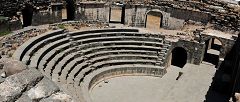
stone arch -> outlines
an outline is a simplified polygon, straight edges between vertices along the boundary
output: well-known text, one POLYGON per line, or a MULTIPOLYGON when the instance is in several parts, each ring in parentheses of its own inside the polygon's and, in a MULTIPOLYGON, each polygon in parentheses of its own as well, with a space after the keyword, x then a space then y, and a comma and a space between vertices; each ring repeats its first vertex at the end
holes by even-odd
POLYGON ((186 49, 182 47, 176 47, 171 50, 171 55, 169 60, 171 65, 176 66, 182 68, 184 67, 187 62, 188 58, 188 53, 186 49))
POLYGON ((159 19, 155 21, 158 23, 153 23, 157 25, 158 28, 159 26, 159 28, 163 27, 163 18, 164 20, 163 12, 157 9, 152 9, 154 10, 150 10, 146 12, 145 17, 145 27, 146 29, 149 21, 148 18, 149 15, 154 16, 157 18, 159 17, 159 19), (158 25, 156 24, 160 24, 158 25))
POLYGON ((221 58, 221 56, 224 51, 224 44, 222 40, 220 38, 216 37, 207 37, 204 39, 205 45, 205 50, 203 60, 204 61, 208 62, 217 66, 220 58, 221 58))
POLYGON ((223 47, 224 45, 223 40, 221 38, 213 36, 206 36, 208 37, 204 37, 203 40, 205 42, 208 40, 213 38, 219 40, 221 43, 223 47))

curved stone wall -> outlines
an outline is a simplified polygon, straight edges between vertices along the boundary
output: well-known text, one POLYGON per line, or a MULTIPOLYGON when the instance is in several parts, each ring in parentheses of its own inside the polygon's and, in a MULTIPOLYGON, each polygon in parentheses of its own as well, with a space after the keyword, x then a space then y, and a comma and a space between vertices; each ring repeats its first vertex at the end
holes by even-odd
POLYGON ((144 66, 132 65, 132 68, 131 65, 124 65, 126 66, 121 66, 107 67, 103 69, 98 70, 91 73, 91 74, 85 77, 87 78, 83 81, 82 86, 82 90, 85 94, 84 95, 84 100, 85 98, 87 102, 91 100, 89 92, 90 90, 91 92, 92 88, 100 82, 106 80, 110 78, 116 77, 127 76, 146 76, 161 77, 166 73, 166 69, 165 71, 164 67, 160 68, 149 68, 149 66, 144 66))

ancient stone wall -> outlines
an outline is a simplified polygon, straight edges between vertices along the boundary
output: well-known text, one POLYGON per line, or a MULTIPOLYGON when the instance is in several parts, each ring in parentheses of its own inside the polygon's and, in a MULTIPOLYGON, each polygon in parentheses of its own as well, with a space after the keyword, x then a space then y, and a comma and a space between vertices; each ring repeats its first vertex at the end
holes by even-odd
POLYGON ((143 27, 145 26, 145 22, 146 16, 147 8, 141 5, 127 5, 126 9, 125 20, 125 24, 129 26, 139 27, 143 27))
POLYGON ((78 20, 90 22, 108 22, 109 20, 109 7, 108 7, 103 3, 81 3, 77 6, 76 15, 76 20, 78 20))
POLYGON ((167 8, 166 12, 170 13, 171 15, 169 16, 177 19, 181 19, 186 21, 191 20, 196 22, 200 22, 205 24, 208 23, 211 18, 211 16, 209 14, 197 11, 187 10, 178 9, 174 8, 167 8))
POLYGON ((13 20, 9 21, 9 27, 10 31, 18 30, 22 28, 22 22, 19 20, 13 20))
POLYGON ((9 21, 5 20, 1 20, 0 23, 0 32, 4 32, 9 31, 9 24, 7 22, 9 21))
POLYGON ((53 12, 52 10, 48 10, 46 11, 42 11, 34 12, 32 21, 32 25, 37 25, 48 24, 60 22, 62 21, 62 13, 59 9, 59 11, 55 11, 53 12))
MULTIPOLYGON (((194 0, 186 1, 173 1, 149 1, 142 3, 133 2, 129 2, 125 5, 131 5, 126 9, 125 24, 132 26, 137 26, 144 27, 145 14, 150 10, 155 9, 160 9, 161 13, 163 13, 163 27, 171 29, 178 29, 182 27, 185 20, 186 21, 191 20, 196 22, 200 22, 205 24, 209 22, 213 24, 215 29, 231 32, 235 32, 240 30, 239 11, 239 5, 235 4, 228 3, 215 0, 199 1, 194 0)), ((109 8, 104 4, 108 3, 98 3, 83 3, 75 4, 79 6, 76 12, 76 20, 81 20, 102 21, 106 22, 110 20, 108 19, 109 13, 109 8)), ((0 14, 11 17, 17 13, 15 12, 21 11, 21 8, 24 7, 24 1, 16 3, 10 2, 3 0, 0 6, 0 14)), ((48 0, 46 1, 39 0, 35 0, 29 4, 31 4, 38 8, 43 9, 47 9, 50 4, 48 0)), ((34 18, 37 19, 39 18, 34 18)))
POLYGON ((225 38, 212 35, 202 34, 202 42, 201 43, 205 44, 206 41, 212 38, 216 38, 217 39, 221 42, 222 46, 221 47, 223 48, 220 49, 220 53, 219 57, 222 58, 224 58, 229 52, 232 48, 234 44, 236 39, 232 38, 228 39, 230 38, 225 38))
MULTIPOLYGON (((207 14, 211 15, 210 23, 214 24, 214 27, 219 30, 224 31, 234 32, 235 31, 239 31, 239 23, 239 6, 235 4, 228 3, 215 0, 204 0, 203 2, 199 2, 193 1, 195 2, 189 1, 191 2, 181 1, 160 1, 152 3, 153 4, 174 9, 176 9, 188 11, 188 10, 196 12, 194 11, 196 11, 202 14, 207 14)), ((204 16, 200 15, 200 17, 207 18, 204 16)), ((197 16, 192 16, 195 17, 197 16)))
POLYGON ((197 22, 205 24, 209 22, 210 18, 209 14, 202 14, 201 12, 186 10, 176 9, 167 7, 153 6, 134 5, 127 5, 126 11, 125 22, 126 25, 138 27, 144 27, 147 21, 146 20, 147 13, 151 11, 152 12, 161 13, 162 17, 162 23, 161 21, 162 28, 176 30, 174 29, 179 29, 183 28, 185 22, 191 20, 195 22, 197 22))
POLYGON ((0 32, 6 32, 20 29, 22 28, 22 25, 20 20, 1 20, 0 23, 0 32))
POLYGON ((187 53, 187 63, 190 63, 198 65, 202 62, 205 49, 205 48, 204 44, 196 43, 198 42, 192 42, 183 40, 179 40, 176 42, 172 42, 172 45, 169 51, 168 52, 168 59, 165 60, 169 60, 171 58, 169 58, 171 54, 173 49, 177 47, 180 47, 185 49, 187 53))
POLYGON ((123 75, 128 76, 126 75, 132 76, 136 75, 137 76, 149 76, 162 77, 165 73, 166 75, 166 71, 167 70, 163 69, 158 68, 160 69, 155 68, 157 69, 151 68, 117 68, 109 70, 102 71, 102 72, 98 74, 93 77, 89 84, 89 90, 93 86, 98 82, 104 79, 105 80, 107 78, 111 78, 115 76, 115 77, 120 76, 125 76, 123 75))

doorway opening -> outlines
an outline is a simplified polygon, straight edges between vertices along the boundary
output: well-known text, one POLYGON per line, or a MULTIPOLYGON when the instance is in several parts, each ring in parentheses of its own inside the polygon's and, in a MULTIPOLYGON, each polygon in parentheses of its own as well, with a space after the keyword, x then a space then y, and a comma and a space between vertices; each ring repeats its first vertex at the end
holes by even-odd
POLYGON ((180 47, 177 47, 172 50, 171 65, 176 66, 181 68, 185 67, 184 66, 187 62, 187 52, 184 48, 180 47))
POLYGON ((215 38, 211 38, 205 42, 205 51, 203 61, 205 61, 209 63, 213 64, 217 66, 219 61, 220 49, 221 51, 222 46, 222 42, 219 40, 215 38))
POLYGON ((33 6, 27 3, 26 3, 24 8, 22 10, 23 26, 24 27, 26 27, 31 25, 32 24, 33 10, 34 12, 33 6))
POLYGON ((66 0, 66 4, 63 8, 62 13, 62 20, 65 21, 74 20, 75 18, 75 10, 76 12, 75 7, 75 1, 73 0, 66 0))
POLYGON ((109 22, 112 23, 119 23, 124 24, 125 18, 125 5, 120 3, 113 3, 115 4, 110 7, 109 18, 109 22))
POLYGON ((163 16, 161 12, 151 11, 147 13, 146 17, 145 28, 154 29, 159 29, 163 26, 162 25, 163 16))

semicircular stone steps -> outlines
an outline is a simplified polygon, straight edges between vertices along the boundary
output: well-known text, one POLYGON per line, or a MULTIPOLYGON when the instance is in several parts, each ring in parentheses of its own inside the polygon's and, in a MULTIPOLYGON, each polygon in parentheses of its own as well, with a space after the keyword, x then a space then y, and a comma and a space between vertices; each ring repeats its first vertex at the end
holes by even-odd
MULTIPOLYGON (((155 62, 157 60, 157 56, 140 55, 132 54, 127 54, 121 55, 123 54, 120 54, 116 55, 111 55, 99 57, 92 59, 89 61, 85 63, 87 64, 90 63, 93 65, 91 66, 95 66, 94 64, 98 62, 102 62, 110 59, 119 59, 117 60, 124 59, 135 59, 133 60, 140 59, 150 59, 150 60, 155 62)), ((61 73, 62 73, 61 77, 64 78, 65 81, 68 77, 68 76, 72 76, 72 77, 77 75, 78 74, 74 72, 76 72, 80 70, 81 70, 79 66, 75 65, 76 67, 75 69, 74 66, 70 67, 66 67, 61 73)), ((79 63, 77 64, 80 65, 85 65, 85 64, 79 63)), ((74 79, 73 77, 72 79, 74 79)), ((147 60, 146 61, 147 63, 147 60)))
MULTIPOLYGON (((64 39, 62 39, 55 42, 49 44, 42 49, 39 50, 45 50, 43 51, 38 51, 43 53, 41 54, 40 52, 40 55, 43 55, 38 57, 40 58, 34 58, 33 62, 34 61, 37 61, 32 63, 35 63, 33 65, 37 64, 37 66, 40 62, 35 60, 36 59, 40 59, 41 61, 41 59, 45 54, 46 56, 46 53, 52 50, 54 49, 52 48, 57 48, 55 47, 63 44, 67 44, 65 43, 69 42, 66 38, 64 39), (52 46, 53 45, 55 46, 52 46)), ((126 39, 129 38, 133 40, 135 40, 130 37, 127 37, 126 38, 124 37, 125 38, 120 38, 122 40, 123 39, 128 40, 126 39)), ((95 40, 96 41, 101 40, 99 39, 93 38, 92 41, 95 40)), ((84 42, 84 41, 81 43, 86 43, 91 42, 91 40, 88 40, 88 42, 84 42)), ((116 38, 111 40, 116 40, 120 39, 115 37, 116 38)), ((108 38, 104 39, 107 40, 107 39, 108 38)), ((154 40, 156 40, 155 38, 154 40)))
MULTIPOLYGON (((85 52, 84 50, 80 50, 83 52, 81 53, 87 53, 84 55, 91 53, 95 51, 96 53, 96 51, 107 50, 105 49, 99 49, 102 48, 106 48, 108 47, 104 47, 100 46, 102 47, 97 47, 90 49, 92 48, 86 50, 88 51, 85 52)), ((128 45, 125 45, 121 46, 111 46, 111 47, 116 49, 116 48, 120 49, 119 48, 131 49, 138 48, 140 47, 138 46, 128 45)), ((147 49, 147 47, 149 51, 149 49, 152 50, 160 50, 155 47, 148 47, 142 46, 139 48, 144 48, 147 49), (151 49, 151 48, 155 48, 156 49, 151 49)), ((68 58, 72 58, 75 56, 73 55, 67 55, 69 56, 65 57, 65 60, 61 60, 64 61, 69 61, 67 60, 68 58)), ((60 64, 62 64, 63 65, 59 65, 62 66, 64 65, 64 62, 60 64)), ((108 49, 111 50, 113 49, 108 49)))
MULTIPOLYGON (((135 43, 141 45, 141 42, 137 41, 116 41, 112 42, 111 41, 107 42, 102 42, 103 46, 105 44, 112 45, 110 44, 116 45, 120 45, 118 44, 122 43, 122 45, 128 45, 132 43, 132 44, 135 43), (119 43, 116 43, 117 42, 119 43)), ((148 45, 154 45, 160 47, 161 45, 161 43, 152 43, 146 42, 143 44, 148 45)), ((87 46, 86 45, 92 45, 89 47, 93 46, 97 46, 95 45, 94 44, 94 43, 89 43, 91 44, 85 44, 85 46, 83 45, 85 47, 83 47, 80 49, 77 50, 83 50, 83 48, 87 48, 87 46)), ((46 56, 44 57, 48 58, 48 56, 46 55, 51 54, 49 56, 52 54, 50 52, 57 54, 55 50, 55 52, 53 51, 45 51, 49 53, 44 55, 46 56)), ((97 41, 95 44, 97 44, 99 47, 99 43, 97 41)), ((45 61, 43 62, 47 62, 50 60, 45 60, 47 61, 43 60, 45 61)), ((40 69, 45 69, 45 67, 44 67, 40 69)), ((46 67, 46 63, 44 64, 46 67)), ((39 65, 38 63, 37 65, 39 65)))
MULTIPOLYGON (((131 43, 137 43, 142 44, 138 42, 140 41, 134 41, 136 42, 132 41, 117 41, 119 42, 126 43, 124 45, 131 43)), ((153 43, 154 45, 158 45, 159 48, 161 44, 159 43, 153 43)), ((151 45, 151 43, 146 42, 143 44, 147 45, 147 44, 151 45)), ((89 45, 94 46, 94 44, 90 44, 92 43, 88 44, 84 44, 86 45, 89 45)), ((114 44, 114 42, 108 42, 108 44, 114 44)), ((99 43, 94 43, 97 44, 99 43)), ((78 49, 81 50, 83 49, 78 49)), ((117 45, 116 43, 115 45, 117 45)), ((83 46, 85 47, 87 46, 83 46)), ((106 39, 107 39, 107 38, 106 37, 106 39)), ((115 40, 115 42, 116 42, 116 41, 115 40)))
MULTIPOLYGON (((124 49, 128 48, 129 49, 133 49, 135 47, 135 48, 139 48, 139 46, 130 46, 128 45, 129 46, 123 45, 125 46, 112 46, 110 47, 117 49, 115 48, 119 48, 123 47, 124 49)), ((73 58, 74 55, 70 55, 66 56, 64 60, 62 60, 62 64, 61 62, 59 66, 64 66, 64 62, 65 63, 64 61, 69 61, 68 60, 68 58, 73 58)), ((88 51, 87 50, 85 56, 87 54, 91 54, 89 52, 97 51, 101 51, 101 49, 96 49, 96 47, 92 49, 94 49, 95 50, 89 49, 87 49, 88 51)), ((149 49, 150 48, 152 47, 145 47, 149 49)), ((84 50, 80 50, 84 52, 82 53, 85 53, 84 50)), ((141 48, 144 48, 142 45, 141 48)), ((99 48, 103 48, 105 47, 101 47, 99 48)), ((108 49, 111 50, 113 49, 108 49)), ((153 49, 156 50, 158 49, 153 49)), ((150 50, 152 50, 151 48, 150 50)), ((147 50, 146 49, 146 51, 147 51, 147 50)), ((58 73, 58 72, 57 71, 57 73, 58 73)))
POLYGON ((23 57, 30 55, 28 54, 32 55, 40 48, 44 47, 46 45, 50 42, 53 42, 50 40, 54 40, 57 41, 60 37, 60 39, 64 37, 65 36, 69 36, 67 37, 74 36, 88 34, 103 32, 138 32, 138 30, 136 29, 102 29, 104 30, 99 30, 83 31, 79 31, 75 32, 68 34, 70 33, 64 33, 64 30, 57 30, 48 32, 40 35, 29 40, 22 45, 21 45, 13 56, 18 60, 22 61, 23 57), (33 51, 31 50, 36 49, 33 51))
MULTIPOLYGON (((86 57, 90 58, 96 56, 100 56, 112 54, 146 54, 150 56, 158 53, 154 52, 155 51, 148 51, 138 50, 140 51, 132 50, 121 50, 115 51, 117 50, 113 50, 111 51, 103 51, 90 54, 86 56, 86 57)), ((80 64, 80 62, 84 60, 82 59, 84 58, 81 57, 73 59, 73 61, 72 61, 69 63, 68 63, 67 67, 72 68, 72 67, 78 65, 76 64, 80 64), (76 63, 77 62, 79 63, 76 63)), ((52 72, 49 68, 47 71, 50 71, 45 73, 49 74, 47 73, 52 72)), ((50 64, 51 67, 53 64, 50 64)), ((54 64, 54 61, 53 62, 54 64)))
MULTIPOLYGON (((164 37, 158 34, 141 33, 136 29, 104 29, 100 30, 85 31, 69 32, 64 32, 63 30, 53 31, 48 34, 41 35, 34 38, 23 44, 16 52, 13 57, 26 63, 32 68, 36 68, 57 83, 64 89, 68 90, 73 96, 82 101, 85 95, 81 92, 84 90, 82 84, 85 84, 86 77, 91 76, 93 72, 111 68, 122 69, 130 68, 131 70, 144 69, 140 71, 152 69, 150 70, 158 70, 158 72, 153 72, 142 74, 143 75, 154 75, 159 77, 163 76, 166 72, 164 68, 164 60, 170 45, 170 43, 166 41, 164 37), (153 73, 157 73, 156 75, 153 73)), ((133 75, 137 73, 132 72, 133 75)))
POLYGON ((54 37, 52 38, 54 38, 58 36, 58 33, 60 37, 63 32, 63 30, 54 30, 56 31, 51 31, 37 36, 37 37, 32 38, 23 44, 17 49, 13 55, 14 58, 18 60, 22 61, 25 56, 27 60, 29 58, 29 54, 33 52, 35 52, 31 50, 35 49, 36 46, 40 45, 45 44, 45 39, 50 38, 54 37))

